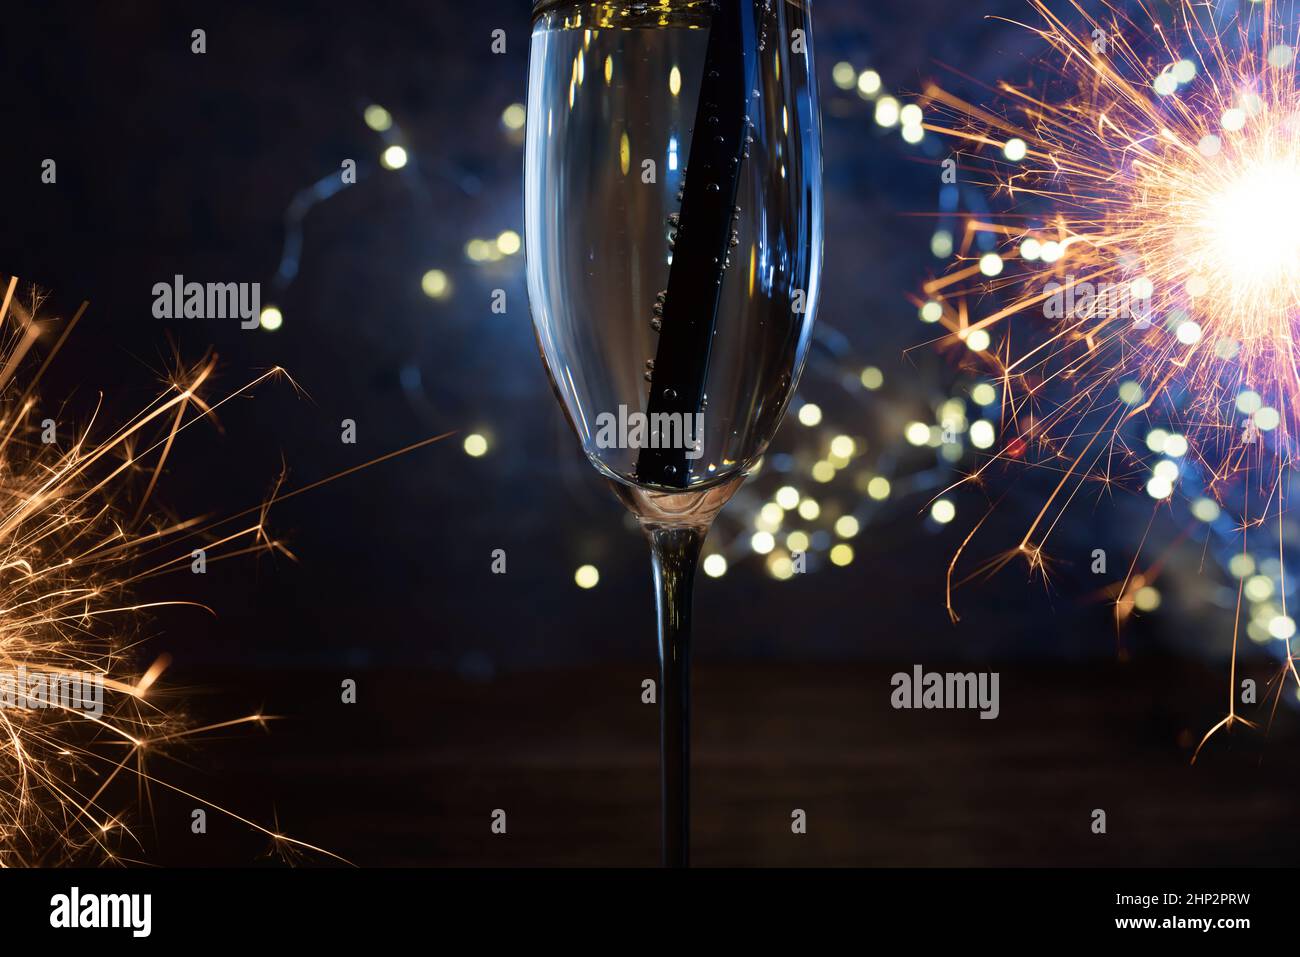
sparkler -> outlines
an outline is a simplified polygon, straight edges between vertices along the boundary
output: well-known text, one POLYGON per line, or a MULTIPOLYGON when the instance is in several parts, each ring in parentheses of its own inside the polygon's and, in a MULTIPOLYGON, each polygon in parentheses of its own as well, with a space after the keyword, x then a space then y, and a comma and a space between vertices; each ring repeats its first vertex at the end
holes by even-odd
POLYGON ((160 476, 181 435, 232 399, 288 374, 274 367, 218 401, 202 397, 216 367, 213 356, 173 375, 157 398, 123 424, 100 427, 95 418, 63 447, 48 440, 34 414, 39 380, 87 308, 85 303, 67 323, 37 319, 40 296, 18 302, 16 277, 10 280, 0 303, 0 673, 11 684, 22 675, 48 678, 20 707, 0 707, 0 867, 124 860, 120 846, 134 839, 124 813, 110 805, 116 791, 132 782, 143 797, 153 788, 169 790, 230 817, 271 838, 275 850, 286 858, 305 851, 338 856, 263 826, 167 782, 151 771, 150 760, 179 742, 212 731, 244 725, 264 725, 272 718, 259 712, 204 726, 189 726, 157 691, 165 657, 141 671, 134 662, 139 628, 151 607, 201 604, 185 601, 139 603, 131 601, 132 586, 172 572, 190 572, 195 549, 203 549, 205 562, 257 554, 293 554, 267 531, 269 506, 339 477, 446 437, 437 436, 289 492, 276 487, 266 503, 217 520, 161 518, 151 501, 160 476), (59 682, 74 678, 103 688, 98 708, 53 692, 59 682), (58 338, 32 378, 21 381, 26 357, 38 340, 57 331, 58 338))
MULTIPOLYGON (((924 128, 956 140, 966 174, 988 184, 1006 202, 1006 213, 966 222, 955 267, 924 288, 947 333, 945 338, 1001 383, 1003 446, 962 482, 981 483, 995 463, 1015 461, 1054 473, 1056 485, 1019 543, 965 575, 958 570, 983 521, 965 538, 949 566, 948 607, 953 619, 953 586, 1022 558, 1035 574, 1048 575, 1047 542, 1066 509, 1081 494, 1141 483, 1160 509, 1174 498, 1179 483, 1197 477, 1218 508, 1237 517, 1242 538, 1266 522, 1282 523, 1300 423, 1300 386, 1295 337, 1300 324, 1300 97, 1295 74, 1296 20, 1272 0, 1243 4, 1240 13, 1226 18, 1211 4, 1182 0, 1161 12, 1142 0, 1086 5, 1078 0, 1059 3, 1071 24, 1043 0, 1028 0, 1040 22, 1026 26, 1052 47, 1054 65, 1027 87, 999 84, 1000 114, 978 108, 933 85, 925 91, 931 118, 924 128), (1135 428, 1156 418, 1178 424, 1179 449, 1151 472, 1132 438, 1135 428)), ((1153 581, 1159 567, 1140 568, 1136 559, 1113 593, 1117 626, 1134 613, 1136 593, 1153 581)), ((1235 699, 1238 626, 1234 625, 1228 713, 1201 741, 1240 722, 1235 699)), ((1296 674, 1290 628, 1277 628, 1287 647, 1276 693, 1296 674)), ((1284 585, 1280 620, 1287 621, 1284 585)))

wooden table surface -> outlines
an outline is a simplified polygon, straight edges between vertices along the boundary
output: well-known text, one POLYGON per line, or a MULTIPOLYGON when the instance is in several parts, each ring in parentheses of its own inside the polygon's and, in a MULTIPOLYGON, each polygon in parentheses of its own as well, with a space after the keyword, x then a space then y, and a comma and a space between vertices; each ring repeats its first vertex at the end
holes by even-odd
MULTIPOLYGON (((1300 715, 1284 703, 1269 735, 1241 729, 1215 739, 1192 767, 1190 751, 1226 699, 1219 671, 1170 660, 1123 666, 1112 664, 987 666, 1000 672, 1001 716, 981 721, 973 711, 896 711, 889 705, 890 675, 911 666, 700 662, 695 674, 693 863, 704 866, 1290 865, 1299 849, 1300 715), (789 826, 794 808, 807 812, 807 834, 795 835, 789 826), (1107 813, 1107 834, 1091 833, 1092 811, 1107 813)), ((253 730, 207 741, 182 755, 187 765, 154 765, 165 777, 362 865, 519 866, 643 866, 657 861, 657 714, 640 700, 644 668, 632 665, 512 674, 472 681, 441 673, 411 671, 203 676, 211 692, 192 697, 203 716, 229 716, 241 701, 286 716, 265 735, 253 730), (358 680, 357 704, 340 703, 340 680, 358 680), (493 810, 506 811, 507 834, 490 833, 493 810)), ((154 863, 253 864, 268 842, 215 815, 205 836, 188 833, 189 803, 162 793, 145 843, 154 863)), ((1267 704, 1246 713, 1266 718, 1267 704)))

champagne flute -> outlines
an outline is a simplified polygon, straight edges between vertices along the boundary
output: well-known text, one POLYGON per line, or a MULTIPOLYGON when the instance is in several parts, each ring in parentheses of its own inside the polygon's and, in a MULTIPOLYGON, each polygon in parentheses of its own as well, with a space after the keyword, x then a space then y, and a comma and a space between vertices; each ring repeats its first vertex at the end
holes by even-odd
POLYGON ((640 523, 650 545, 658 618, 663 864, 686 866, 689 846, 689 663, 693 578, 710 523, 759 460, 783 417, 804 364, 817 302, 822 252, 821 144, 808 0, 656 0, 652 2, 539 0, 533 11, 525 159, 527 284, 536 333, 552 386, 589 459, 640 523))

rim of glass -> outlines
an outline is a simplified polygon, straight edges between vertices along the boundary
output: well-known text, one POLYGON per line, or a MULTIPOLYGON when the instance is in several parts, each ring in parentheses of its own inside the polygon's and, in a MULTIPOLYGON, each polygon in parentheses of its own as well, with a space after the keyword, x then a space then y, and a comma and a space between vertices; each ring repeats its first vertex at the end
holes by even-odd
POLYGON ((702 8, 713 8, 715 0, 534 0, 532 11, 533 18, 560 8, 583 7, 602 8, 610 13, 621 10, 630 13, 634 12, 643 14, 655 11, 668 12, 679 12, 702 8))

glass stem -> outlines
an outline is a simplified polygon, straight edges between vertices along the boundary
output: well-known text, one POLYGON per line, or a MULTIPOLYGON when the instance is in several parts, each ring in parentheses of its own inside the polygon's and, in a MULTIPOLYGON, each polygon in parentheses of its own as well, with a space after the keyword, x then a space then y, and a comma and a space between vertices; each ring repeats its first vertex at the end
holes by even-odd
POLYGON ((690 746, 690 708, 689 679, 692 593, 695 573, 703 543, 708 531, 708 526, 647 524, 643 527, 650 542, 658 619, 660 739, 661 743, 662 863, 664 867, 687 867, 689 860, 690 746))

